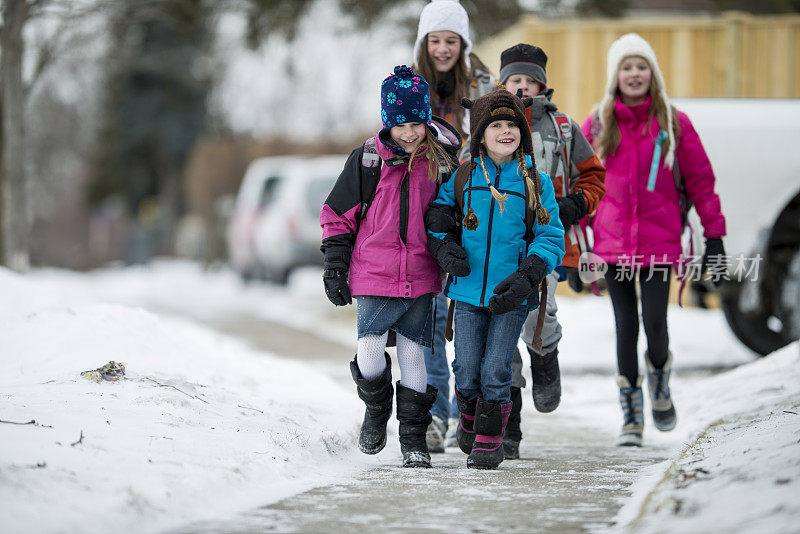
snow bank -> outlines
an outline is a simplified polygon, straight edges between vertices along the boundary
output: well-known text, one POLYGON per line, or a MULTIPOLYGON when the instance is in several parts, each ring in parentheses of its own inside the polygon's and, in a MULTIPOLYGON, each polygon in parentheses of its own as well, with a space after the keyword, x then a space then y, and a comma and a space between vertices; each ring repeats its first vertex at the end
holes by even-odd
POLYGON ((672 433, 683 442, 675 448, 672 461, 649 468, 635 485, 632 498, 618 513, 616 531, 639 533, 664 532, 796 532, 800 521, 800 438, 800 354, 796 343, 777 353, 723 374, 704 380, 702 389, 682 397, 678 405, 679 427, 672 433))
POLYGON ((5 531, 70 532, 151 532, 199 520, 215 519, 272 502, 315 485, 326 484, 368 461, 354 446, 361 410, 357 397, 308 367, 249 349, 243 345, 192 324, 123 305, 101 303, 73 291, 58 291, 58 285, 0 270, 0 415, 2 421, 36 424, 0 424, 0 513, 5 531), (127 377, 119 382, 96 383, 81 377, 80 372, 101 366, 110 360, 127 363, 127 377))

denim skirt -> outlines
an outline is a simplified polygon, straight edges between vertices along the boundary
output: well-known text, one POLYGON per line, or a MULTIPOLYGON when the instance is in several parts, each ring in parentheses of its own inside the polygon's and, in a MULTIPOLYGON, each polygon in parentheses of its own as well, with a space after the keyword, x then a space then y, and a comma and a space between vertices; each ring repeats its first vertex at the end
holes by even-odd
POLYGON ((358 335, 359 339, 366 335, 381 335, 391 330, 425 347, 431 347, 433 333, 432 316, 433 294, 426 294, 414 299, 397 297, 375 296, 356 296, 357 302, 356 318, 358 335))

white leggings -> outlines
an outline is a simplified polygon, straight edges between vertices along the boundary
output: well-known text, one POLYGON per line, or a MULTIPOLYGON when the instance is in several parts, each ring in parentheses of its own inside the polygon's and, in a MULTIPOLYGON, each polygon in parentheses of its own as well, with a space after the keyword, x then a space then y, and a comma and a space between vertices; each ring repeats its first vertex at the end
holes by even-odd
MULTIPOLYGON (((423 346, 397 333, 396 336, 398 361, 400 366, 401 376, 400 383, 405 387, 424 394, 427 388, 427 377, 423 346)), ((357 362, 359 370, 365 379, 370 380, 376 378, 384 371, 386 364, 384 353, 388 337, 388 332, 381 335, 366 335, 358 340, 357 362)))

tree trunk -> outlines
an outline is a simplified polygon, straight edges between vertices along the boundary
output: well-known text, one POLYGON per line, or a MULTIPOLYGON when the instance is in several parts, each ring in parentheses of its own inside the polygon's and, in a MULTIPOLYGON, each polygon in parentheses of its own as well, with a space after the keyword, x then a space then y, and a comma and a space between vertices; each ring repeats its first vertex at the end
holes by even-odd
POLYGON ((3 74, 2 105, 2 141, 2 194, 3 208, 2 212, 3 254, 4 264, 14 270, 21 272, 27 270, 29 265, 28 232, 28 212, 27 185, 25 173, 24 138, 24 122, 25 96, 22 75, 22 60, 24 44, 22 30, 29 15, 29 7, 26 0, 5 0, 2 32, 0 39, 2 46, 2 64, 0 70, 3 74))

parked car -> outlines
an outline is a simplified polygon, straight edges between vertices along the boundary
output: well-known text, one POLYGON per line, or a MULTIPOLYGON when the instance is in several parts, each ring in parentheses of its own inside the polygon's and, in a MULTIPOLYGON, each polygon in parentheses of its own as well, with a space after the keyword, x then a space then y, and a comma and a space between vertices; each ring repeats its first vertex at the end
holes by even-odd
POLYGON ((227 226, 226 237, 229 260, 232 266, 245 281, 263 277, 263 269, 256 256, 255 247, 255 228, 260 215, 273 201, 278 183, 285 174, 284 170, 294 158, 288 157, 274 157, 255 160, 248 167, 241 182, 227 226))
POLYGON ((675 99, 674 104, 689 115, 710 157, 717 179, 717 189, 726 219, 727 235, 724 239, 727 254, 736 265, 738 258, 761 258, 756 269, 739 280, 734 277, 721 288, 721 304, 729 326, 740 341, 756 353, 765 355, 800 339, 800 179, 800 160, 796 152, 799 140, 797 123, 800 118, 800 100, 756 99, 675 99))
POLYGON ((292 270, 303 265, 322 265, 322 254, 319 249, 322 238, 322 230, 319 224, 319 211, 342 170, 347 156, 331 156, 301 157, 297 156, 282 161, 273 166, 271 160, 256 160, 250 166, 254 173, 263 176, 260 208, 254 220, 252 229, 253 255, 259 277, 282 284, 286 282, 292 270))

